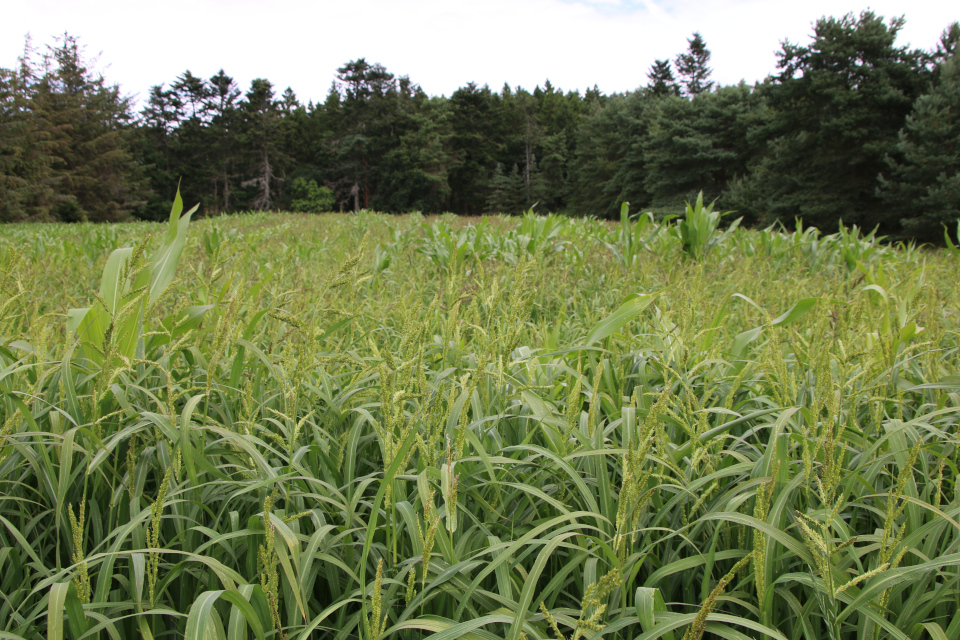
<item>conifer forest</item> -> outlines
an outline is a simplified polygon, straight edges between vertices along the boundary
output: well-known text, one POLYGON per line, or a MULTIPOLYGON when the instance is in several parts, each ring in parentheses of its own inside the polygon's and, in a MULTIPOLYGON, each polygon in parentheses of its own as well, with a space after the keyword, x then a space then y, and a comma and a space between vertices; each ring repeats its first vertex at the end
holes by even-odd
POLYGON ((710 50, 699 33, 690 37, 687 50, 636 71, 638 89, 609 96, 596 87, 582 94, 545 83, 533 89, 464 85, 449 96, 427 96, 411 77, 396 77, 381 65, 359 58, 339 68, 324 102, 301 104, 292 88, 281 90, 263 77, 242 88, 223 70, 205 79, 186 70, 176 78, 161 79, 138 104, 88 66, 79 40, 67 34, 41 51, 29 42, 13 69, 0 69, 0 221, 163 220, 180 179, 184 201, 201 203, 202 215, 255 210, 332 211, 367 209, 390 213, 516 214, 535 205, 538 212, 615 219, 624 200, 637 209, 677 213, 701 191, 722 210, 736 210, 748 225, 794 224, 797 218, 832 233, 839 220, 899 237, 941 238, 943 225, 958 217, 960 126, 954 109, 960 98, 960 71, 954 58, 960 27, 947 24, 940 41, 923 50, 897 46, 896 38, 905 21, 867 13, 818 20, 808 43, 783 43, 774 72, 761 84, 718 86, 711 79, 710 50))

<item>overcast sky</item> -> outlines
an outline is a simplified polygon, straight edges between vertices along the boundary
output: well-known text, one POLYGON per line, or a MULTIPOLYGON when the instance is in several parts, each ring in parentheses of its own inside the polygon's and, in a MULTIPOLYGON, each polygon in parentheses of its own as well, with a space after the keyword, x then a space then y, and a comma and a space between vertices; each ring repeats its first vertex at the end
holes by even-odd
POLYGON ((499 90, 505 83, 530 89, 547 79, 564 90, 589 88, 595 84, 606 93, 632 90, 646 83, 646 72, 656 58, 671 58, 685 49, 691 32, 700 31, 712 53, 713 78, 723 84, 759 81, 774 70, 780 40, 807 43, 817 17, 870 10, 887 18, 905 14, 906 22, 897 44, 933 48, 945 26, 960 18, 960 2, 945 0, 852 0, 645 0, 350 0, 168 0, 164 2, 132 0, 3 0, 0 24, 0 66, 12 67, 21 53, 26 33, 41 47, 65 31, 78 37, 90 56, 99 55, 99 71, 129 94, 143 97, 151 85, 171 82, 186 69, 207 78, 222 68, 246 90, 251 79, 263 76, 274 83, 278 94, 289 85, 302 100, 323 101, 337 68, 356 57, 383 64, 392 74, 407 75, 430 95, 448 95, 470 81, 499 90))

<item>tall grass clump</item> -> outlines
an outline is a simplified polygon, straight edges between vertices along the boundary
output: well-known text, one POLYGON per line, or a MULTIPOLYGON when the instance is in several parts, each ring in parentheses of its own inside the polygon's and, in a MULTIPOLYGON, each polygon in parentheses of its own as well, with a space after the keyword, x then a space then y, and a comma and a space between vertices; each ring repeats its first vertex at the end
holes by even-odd
POLYGON ((679 224, 623 215, 619 225, 532 215, 472 222, 456 218, 259 214, 194 221, 178 199, 165 224, 12 226, 0 228, 0 637, 7 638, 504 638, 656 638, 923 639, 960 638, 960 504, 957 493, 960 431, 960 289, 955 252, 884 244, 858 231, 718 229, 718 215, 699 201, 679 224))

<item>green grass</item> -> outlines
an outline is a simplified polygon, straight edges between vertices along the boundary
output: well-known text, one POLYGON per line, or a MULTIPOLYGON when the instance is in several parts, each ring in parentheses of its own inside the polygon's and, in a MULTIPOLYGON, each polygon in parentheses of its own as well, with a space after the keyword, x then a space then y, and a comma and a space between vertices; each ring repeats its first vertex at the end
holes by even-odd
POLYGON ((174 224, 10 226, 0 231, 0 638, 555 638, 960 639, 960 505, 958 501, 960 256, 910 245, 884 246, 853 228, 828 237, 810 228, 791 233, 737 229, 691 239, 674 223, 624 219, 618 224, 550 217, 464 218, 255 214, 174 224))

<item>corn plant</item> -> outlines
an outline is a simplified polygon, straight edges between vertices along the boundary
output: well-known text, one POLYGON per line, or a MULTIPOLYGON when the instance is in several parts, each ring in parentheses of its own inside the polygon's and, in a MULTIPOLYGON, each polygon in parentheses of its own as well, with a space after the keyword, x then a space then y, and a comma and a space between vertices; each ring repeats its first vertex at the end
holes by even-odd
POLYGON ((946 251, 882 245, 856 232, 824 234, 813 228, 719 231, 719 216, 700 202, 680 225, 622 218, 619 227, 594 220, 491 218, 480 224, 457 218, 257 214, 193 221, 177 201, 169 221, 161 224, 10 226, 0 228, 0 638, 190 638, 610 638, 936 639, 960 637, 960 501, 960 334, 955 257, 946 251))
POLYGON ((648 252, 657 250, 653 243, 675 216, 671 215, 665 216, 657 225, 651 212, 639 215, 635 221, 630 218, 628 201, 621 204, 621 214, 620 223, 611 240, 601 240, 613 254, 615 259, 623 266, 632 266, 648 252))
POLYGON ((686 204, 686 213, 683 219, 678 222, 676 229, 684 252, 690 257, 696 260, 701 260, 716 246, 736 230, 742 218, 737 218, 722 234, 717 231, 723 214, 713 211, 714 202, 704 207, 702 191, 700 192, 694 205, 686 204))

